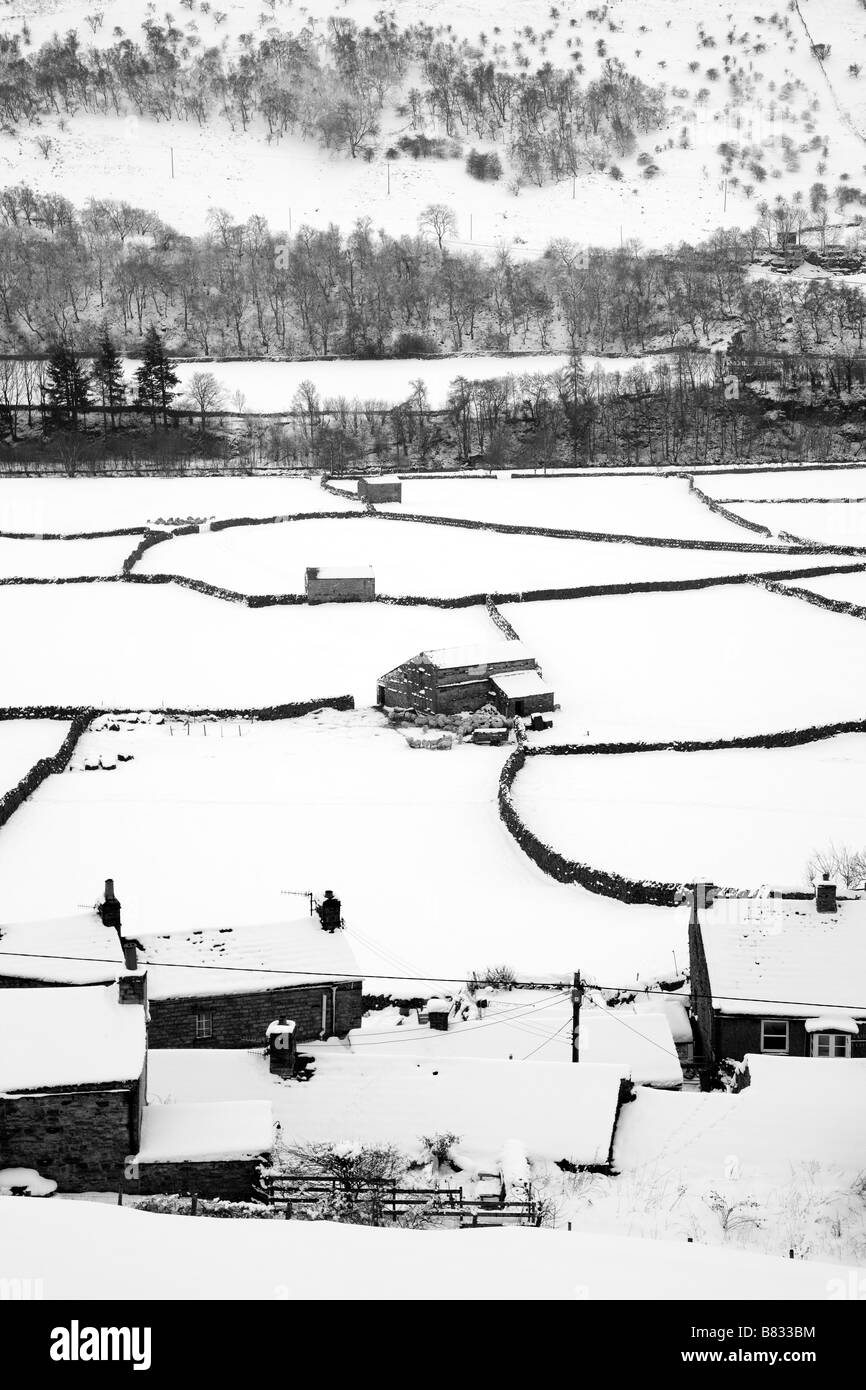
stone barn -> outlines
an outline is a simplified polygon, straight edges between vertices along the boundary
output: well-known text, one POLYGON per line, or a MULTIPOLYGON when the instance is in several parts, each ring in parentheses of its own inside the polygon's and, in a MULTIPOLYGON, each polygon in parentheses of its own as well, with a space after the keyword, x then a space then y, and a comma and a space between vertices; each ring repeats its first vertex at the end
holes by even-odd
POLYGON ((305 592, 309 604, 335 602, 362 602, 375 600, 375 579, 371 565, 358 565, 349 567, 307 567, 305 574, 305 592))
POLYGON ((358 479, 357 490, 360 499, 373 503, 388 503, 392 502, 401 503, 402 499, 402 484, 399 479, 388 477, 362 477, 358 479))
POLYGON ((491 702, 505 717, 522 716, 553 711, 555 695, 543 678, 535 659, 520 641, 492 640, 481 644, 422 652, 382 676, 377 685, 377 704, 386 707, 410 708, 432 715, 472 712, 491 702))

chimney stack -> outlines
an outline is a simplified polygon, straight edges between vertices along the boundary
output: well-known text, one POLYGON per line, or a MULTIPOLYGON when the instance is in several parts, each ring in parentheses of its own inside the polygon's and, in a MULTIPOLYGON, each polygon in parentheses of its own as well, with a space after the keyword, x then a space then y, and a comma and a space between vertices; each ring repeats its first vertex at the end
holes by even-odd
POLYGON ((340 900, 333 894, 332 890, 326 890, 322 901, 315 908, 323 930, 331 932, 342 928, 341 905, 340 900))
POLYGON ((831 878, 829 872, 824 872, 821 879, 815 881, 815 899, 816 911, 820 913, 825 912, 835 913, 837 909, 837 885, 831 878))
POLYGON ((118 980, 118 992, 119 1002, 124 1005, 133 1004, 144 1006, 146 1002, 146 974, 145 969, 134 973, 120 976, 118 980))
POLYGON ((295 1039, 296 1023, 284 1016, 270 1023, 266 1031, 270 1072, 280 1075, 291 1076, 294 1070, 296 1058, 296 1043, 295 1039))
POLYGON ((121 905, 114 892, 114 880, 110 878, 105 881, 104 899, 97 909, 104 925, 114 929, 120 934, 121 926, 121 905))
POLYGON ((450 1000, 435 998, 429 1000, 427 1006, 429 1025, 431 1029, 442 1031, 448 1031, 449 1021, 452 1005, 450 1000))

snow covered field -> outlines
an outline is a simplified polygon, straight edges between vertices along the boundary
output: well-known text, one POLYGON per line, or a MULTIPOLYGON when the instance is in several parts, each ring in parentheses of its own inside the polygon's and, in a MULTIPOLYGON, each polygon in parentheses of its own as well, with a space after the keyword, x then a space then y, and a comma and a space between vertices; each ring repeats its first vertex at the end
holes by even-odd
POLYGON ((702 473, 698 482, 703 491, 737 510, 736 503, 741 499, 766 499, 783 503, 786 499, 831 498, 866 498, 866 467, 843 467, 823 466, 752 472, 743 470, 735 473, 702 473))
POLYGON ((283 891, 335 889, 341 898, 351 944, 367 978, 390 974, 463 978, 502 959, 519 970, 569 977, 577 961, 607 984, 628 983, 635 973, 669 970, 672 947, 683 952, 686 922, 678 912, 624 905, 555 883, 525 858, 497 818, 496 785, 504 751, 465 745, 446 753, 413 752, 379 715, 323 713, 277 724, 191 726, 149 726, 85 735, 75 761, 100 752, 132 751, 135 759, 112 772, 68 773, 53 778, 22 807, 0 836, 0 921, 66 915, 79 903, 92 902, 94 887, 113 873, 126 924, 133 933, 295 918, 299 900, 283 891), (33 874, 47 844, 52 846, 52 874, 33 874))
MULTIPOLYGON (((464 1258, 467 1236, 458 1232, 395 1231, 325 1223, 193 1220, 92 1203, 27 1201, 4 1196, 0 1203, 5 1252, 11 1268, 47 1270, 43 1296, 53 1299, 259 1299, 264 1300, 357 1299, 360 1289, 381 1299, 518 1300, 752 1298, 808 1299, 825 1300, 840 1279, 843 1290, 848 1270, 830 1263, 783 1260, 671 1241, 667 1243, 522 1229, 480 1231, 473 1233, 473 1259, 464 1258)), ((850 1270, 855 1288, 859 1271, 850 1270)))
POLYGON ((866 502, 830 502, 814 503, 763 503, 731 504, 729 509, 749 520, 768 527, 776 537, 783 531, 798 537, 838 546, 866 547, 866 502))
MULTIPOLYGON (((136 566, 137 572, 186 575, 241 593, 303 593, 305 566, 372 564, 378 594, 439 597, 681 578, 788 570, 802 563, 795 556, 648 547, 505 534, 411 523, 398 524, 365 516, 357 521, 325 520, 229 529, 180 537, 149 549, 136 566)), ((430 483, 430 491, 449 484, 430 483)))
POLYGON ((68 722, 59 720, 0 720, 0 798, 15 785, 38 759, 52 755, 57 752, 69 728, 68 722))
POLYGON ((403 484, 402 503, 385 503, 382 510, 474 519, 516 525, 556 527, 614 534, 722 541, 731 544, 752 544, 761 538, 715 514, 689 493, 685 479, 670 477, 614 477, 596 475, 592 477, 524 479, 500 475, 494 480, 431 481, 407 479, 403 484))
POLYGON ((535 653, 561 707, 547 741, 709 739, 863 718, 862 690, 866 681, 866 625, 748 585, 682 593, 637 595, 506 605, 503 610, 523 641, 535 653))
POLYGON ((49 541, 0 539, 0 578, 16 577, 58 579, 75 577, 120 575, 124 560, 136 543, 136 537, 118 537, 83 541, 49 541))
POLYGON ((860 844, 864 838, 863 783, 866 772, 866 735, 848 735, 789 749, 530 758, 515 783, 515 801, 526 823, 545 841, 569 857, 633 877, 692 883, 706 877, 717 883, 746 889, 766 882, 807 884, 806 865, 813 850, 832 844, 860 844))
MULTIPOLYGON (((312 381, 323 401, 341 399, 376 403, 388 408, 409 398, 414 383, 421 379, 426 384, 430 409, 442 409, 446 405, 450 383, 459 375, 470 381, 507 377, 516 378, 534 373, 554 374, 567 364, 565 355, 481 356, 422 359, 251 362, 247 361, 179 362, 177 370, 182 389, 195 372, 212 372, 223 388, 229 410, 236 392, 242 393, 245 409, 273 413, 292 409, 295 392, 302 381, 312 381)), ((582 359, 587 373, 603 375, 624 374, 640 362, 640 358, 587 356, 582 359)), ((651 367, 665 361, 663 355, 653 356, 644 364, 651 367)), ((137 362, 126 362, 127 377, 131 378, 137 362)))
POLYGON ((283 702, 352 694, 361 706, 375 702, 377 677, 417 651, 489 638, 492 626, 483 608, 449 610, 393 607, 375 604, 278 607, 254 610, 182 589, 175 585, 92 584, 83 586, 0 586, 0 626, 6 642, 6 659, 0 669, 0 705, 91 704, 104 708, 256 708, 283 702))
MULTIPOLYGON (((0 480, 0 531, 22 534, 84 534, 95 531, 154 525, 174 521, 221 519, 242 516, 272 516, 321 511, 359 510, 359 504, 324 491, 316 480, 274 477, 262 478, 216 477, 203 478, 5 479, 0 480)), ((133 537, 126 549, 131 550, 135 542, 133 537)))
POLYGON ((790 581, 792 586, 804 589, 826 597, 866 607, 866 572, 846 574, 830 575, 824 578, 809 578, 790 581))

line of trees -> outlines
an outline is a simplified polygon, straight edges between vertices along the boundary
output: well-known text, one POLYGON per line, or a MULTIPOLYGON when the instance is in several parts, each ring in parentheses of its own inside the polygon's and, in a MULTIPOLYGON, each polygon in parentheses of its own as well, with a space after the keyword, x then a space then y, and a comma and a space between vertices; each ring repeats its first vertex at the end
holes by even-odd
POLYGON ((392 237, 361 218, 345 236, 334 224, 322 231, 303 226, 292 238, 279 237, 259 215, 238 223, 222 210, 211 212, 207 231, 199 237, 182 236, 149 211, 121 201, 92 198, 80 212, 59 194, 43 195, 23 184, 0 189, 0 348, 8 352, 44 352, 55 339, 73 339, 94 354, 105 322, 122 351, 140 351, 150 323, 156 323, 173 350, 219 356, 416 356, 444 351, 579 350, 642 352, 655 347, 707 342, 742 328, 749 348, 766 350, 781 344, 796 352, 864 344, 866 296, 859 284, 846 280, 751 277, 749 271, 761 247, 760 232, 717 231, 706 242, 647 253, 636 242, 586 255, 561 237, 541 257, 518 261, 506 247, 489 260, 453 249, 454 213, 444 204, 432 204, 420 216, 418 234, 392 237))
POLYGON ((131 388, 127 386, 120 354, 107 325, 103 323, 94 355, 89 359, 79 353, 70 339, 60 338, 53 343, 45 360, 21 362, 7 359, 0 365, 0 418, 14 442, 18 439, 20 407, 25 407, 28 425, 32 427, 37 413, 42 427, 77 430, 95 409, 101 413, 104 433, 118 428, 127 405, 147 412, 155 429, 158 420, 164 428, 168 425, 168 411, 176 395, 179 378, 157 330, 151 325, 145 337, 141 362, 135 372, 131 388))

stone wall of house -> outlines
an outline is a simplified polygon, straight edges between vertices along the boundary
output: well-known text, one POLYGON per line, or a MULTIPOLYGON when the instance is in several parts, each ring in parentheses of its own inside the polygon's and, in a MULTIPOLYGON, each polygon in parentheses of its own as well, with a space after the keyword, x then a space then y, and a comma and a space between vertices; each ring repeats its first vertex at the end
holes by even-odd
POLYGON ((72 1088, 63 1091, 17 1094, 0 1098, 0 1166, 34 1168, 44 1177, 54 1179, 62 1191, 118 1190, 126 1159, 138 1149, 137 1119, 139 1085, 118 1087, 72 1088))
MULTIPOLYGON (((762 1017, 716 1015, 716 1057, 719 1062, 725 1059, 742 1060, 748 1053, 761 1054, 762 1017)), ((811 1055, 810 1037, 807 1033, 804 1019, 790 1019, 788 1032, 789 1044, 788 1055, 794 1057, 807 1057, 811 1055)), ((866 1057, 866 1025, 861 1022, 858 1035, 852 1038, 851 1057, 866 1057)), ((784 1015, 769 1012, 762 1016, 767 1019, 784 1017, 784 1015)))
POLYGON ((362 1016, 362 993, 360 981, 338 983, 336 1027, 332 1019, 332 988, 327 984, 238 993, 151 999, 148 1043, 151 1048, 244 1048, 264 1046, 266 1027, 278 1017, 286 1016, 296 1022, 296 1040, 300 1043, 318 1039, 322 1030, 323 995, 327 1001, 327 1031, 341 1036, 360 1025, 362 1016), (210 1013, 212 1017, 212 1036, 196 1040, 196 1014, 210 1013))
POLYGON ((138 1177, 126 1179, 123 1189, 131 1195, 177 1194, 248 1202, 253 1198, 258 1178, 258 1165, 267 1155, 257 1157, 226 1160, 206 1160, 151 1163, 142 1163, 137 1166, 138 1177))

